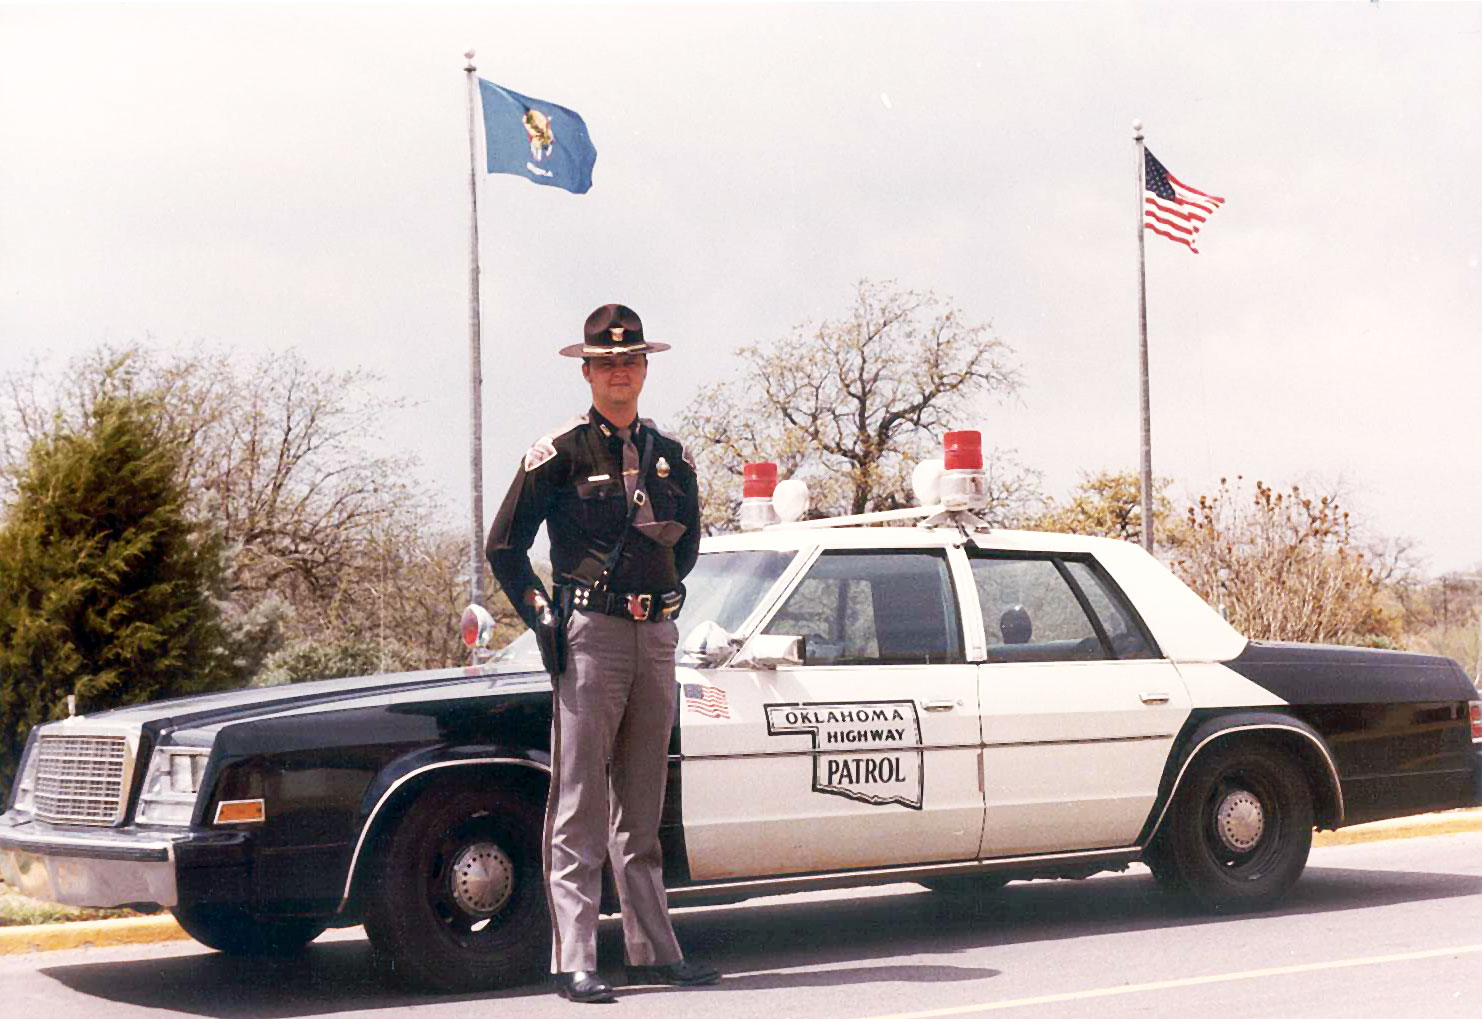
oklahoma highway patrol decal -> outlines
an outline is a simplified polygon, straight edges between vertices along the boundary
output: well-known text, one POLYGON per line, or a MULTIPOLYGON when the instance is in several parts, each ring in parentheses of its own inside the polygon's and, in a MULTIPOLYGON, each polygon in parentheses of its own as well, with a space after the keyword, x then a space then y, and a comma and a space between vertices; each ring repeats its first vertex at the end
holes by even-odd
POLYGON ((924 774, 919 717, 914 700, 895 701, 765 704, 768 736, 811 736, 813 751, 813 791, 876 805, 898 804, 918 811, 923 808, 924 774))

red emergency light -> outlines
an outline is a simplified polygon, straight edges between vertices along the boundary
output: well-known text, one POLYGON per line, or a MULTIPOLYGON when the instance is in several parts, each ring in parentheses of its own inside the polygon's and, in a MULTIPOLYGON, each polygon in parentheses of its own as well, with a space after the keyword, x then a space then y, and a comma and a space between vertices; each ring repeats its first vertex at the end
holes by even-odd
POLYGON ((743 468, 743 484, 742 491, 743 499, 760 498, 771 499, 777 486, 778 472, 777 464, 773 462, 746 463, 743 468))
POLYGON ((981 447, 981 432, 974 430, 946 431, 943 442, 945 470, 983 470, 983 459, 981 447))

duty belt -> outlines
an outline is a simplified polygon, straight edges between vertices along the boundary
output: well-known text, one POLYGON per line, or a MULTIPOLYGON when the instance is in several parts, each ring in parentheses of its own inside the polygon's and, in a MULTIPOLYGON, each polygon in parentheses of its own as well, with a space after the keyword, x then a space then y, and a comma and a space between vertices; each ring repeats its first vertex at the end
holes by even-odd
POLYGON ((562 585, 570 591, 571 604, 574 609, 580 609, 630 619, 637 622, 658 622, 668 620, 678 614, 684 599, 683 593, 678 590, 650 593, 632 593, 601 591, 590 587, 575 585, 562 585))

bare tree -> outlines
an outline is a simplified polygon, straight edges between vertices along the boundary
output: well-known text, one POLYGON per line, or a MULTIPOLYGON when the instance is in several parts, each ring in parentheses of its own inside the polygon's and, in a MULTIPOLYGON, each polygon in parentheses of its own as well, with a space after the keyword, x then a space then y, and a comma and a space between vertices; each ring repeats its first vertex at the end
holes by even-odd
MULTIPOLYGON (((735 378, 704 387, 682 413, 682 434, 697 447, 706 530, 724 529, 736 512, 743 463, 759 459, 777 461, 781 475, 808 480, 815 508, 828 512, 861 512, 902 507, 911 501, 909 477, 916 463, 937 453, 944 431, 972 426, 984 396, 1013 394, 1021 382, 1007 343, 991 333, 989 325, 964 322, 955 307, 932 294, 901 289, 892 282, 859 282, 853 307, 845 317, 816 326, 800 325, 781 343, 740 347, 741 371, 735 378)), ((995 451, 988 471, 996 499, 989 513, 1004 518, 1023 512, 1037 500, 1037 474, 1020 465, 1009 452, 995 451)))

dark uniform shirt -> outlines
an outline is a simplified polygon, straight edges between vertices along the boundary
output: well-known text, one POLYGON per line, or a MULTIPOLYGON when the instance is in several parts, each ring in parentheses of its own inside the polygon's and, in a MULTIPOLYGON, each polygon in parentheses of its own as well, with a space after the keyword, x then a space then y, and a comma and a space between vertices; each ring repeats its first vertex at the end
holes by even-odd
MULTIPOLYGON (((527 589, 545 590, 531 566, 528 553, 542 520, 548 525, 554 582, 591 586, 599 579, 603 564, 628 523, 630 507, 622 477, 622 441, 615 427, 594 409, 540 439, 526 455, 492 525, 485 551, 496 579, 527 625, 534 625, 534 612, 523 600, 527 589)), ((686 529, 669 548, 630 528, 619 559, 606 585, 614 593, 659 593, 677 589, 696 562, 700 537, 698 487, 693 463, 677 440, 665 435, 649 419, 638 419, 631 437, 641 457, 648 435, 653 437, 653 454, 642 485, 648 495, 656 521, 677 521, 686 529)))

